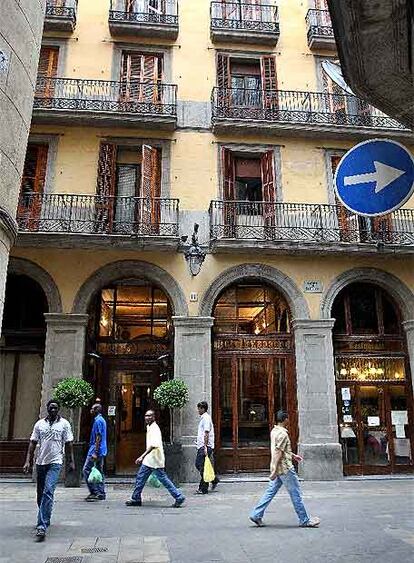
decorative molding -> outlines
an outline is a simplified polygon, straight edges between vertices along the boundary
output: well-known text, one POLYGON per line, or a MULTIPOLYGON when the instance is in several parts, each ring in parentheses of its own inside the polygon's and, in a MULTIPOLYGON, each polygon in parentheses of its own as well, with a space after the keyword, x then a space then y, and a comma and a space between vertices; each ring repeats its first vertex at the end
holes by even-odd
POLYGON ((201 300, 199 311, 200 316, 208 316, 212 314, 215 302, 222 291, 227 287, 236 282, 247 279, 267 282, 275 287, 285 296, 290 307, 293 318, 310 319, 310 314, 308 305, 302 293, 296 284, 287 276, 282 272, 273 267, 261 264, 242 264, 223 271, 213 282, 205 292, 201 300))
POLYGON ((107 264, 94 272, 82 285, 78 291, 73 304, 72 313, 77 313, 86 314, 91 300, 96 293, 106 285, 119 281, 133 278, 146 279, 159 285, 166 293, 170 299, 172 304, 174 314, 181 316, 188 316, 188 307, 186 299, 182 289, 173 277, 167 272, 161 268, 148 262, 133 260, 122 260, 107 264))
POLYGON ((9 260, 8 273, 27 276, 37 282, 42 288, 46 296, 48 304, 48 313, 62 313, 62 302, 59 290, 55 282, 49 273, 40 266, 29 260, 11 256, 9 260))
POLYGON ((0 226, 6 234, 10 240, 12 246, 17 236, 18 230, 18 226, 16 221, 14 217, 10 214, 8 210, 1 206, 0 207, 0 226))
POLYGON ((334 279, 325 291, 321 299, 320 316, 323 319, 330 319, 333 304, 336 297, 343 288, 352 283, 357 282, 368 282, 381 287, 389 293, 395 300, 400 308, 404 319, 408 320, 414 318, 414 293, 400 280, 392 274, 376 268, 355 268, 342 273, 334 279))

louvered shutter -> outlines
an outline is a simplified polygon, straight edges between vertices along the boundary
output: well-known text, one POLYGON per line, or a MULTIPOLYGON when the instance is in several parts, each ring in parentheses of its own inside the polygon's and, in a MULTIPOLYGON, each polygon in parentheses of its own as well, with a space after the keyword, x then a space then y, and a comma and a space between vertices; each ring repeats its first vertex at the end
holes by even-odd
POLYGON ((19 224, 25 229, 34 231, 38 229, 39 220, 42 206, 42 196, 44 189, 47 167, 48 145, 44 144, 28 144, 23 171, 17 215, 19 220, 19 224))
POLYGON ((346 96, 342 88, 331 79, 323 69, 322 72, 322 78, 325 92, 328 94, 326 102, 326 108, 329 113, 333 113, 338 124, 346 124, 347 118, 346 96))
POLYGON ((388 243, 392 243, 394 240, 394 232, 392 214, 388 214, 386 215, 372 218, 372 226, 374 237, 377 241, 388 243))
POLYGON ((56 47, 42 46, 40 52, 37 77, 38 75, 35 94, 36 97, 49 98, 53 97, 55 86, 55 79, 57 75, 59 48, 56 47))
MULTIPOLYGON (((336 214, 337 214, 339 229, 339 236, 341 241, 346 242, 350 242, 352 237, 352 229, 355 224, 355 218, 349 210, 340 202, 335 193, 336 214)), ((338 165, 342 157, 340 156, 331 156, 331 162, 332 176, 334 176, 338 165)))
POLYGON ((268 21, 267 19, 263 19, 262 16, 266 10, 266 12, 268 11, 268 7, 261 4, 261 0, 243 0, 241 7, 241 12, 242 14, 241 19, 244 21, 268 21))
POLYGON ((231 95, 231 79, 230 62, 230 58, 227 54, 219 53, 217 55, 217 86, 218 90, 217 97, 217 103, 219 107, 227 107, 230 105, 231 95))
POLYGON ((235 229, 237 216, 235 198, 236 200, 235 185, 235 160, 232 152, 228 149, 223 147, 221 150, 222 168, 223 180, 223 214, 224 236, 227 238, 235 238, 235 229))
POLYGON ((160 151, 156 148, 146 145, 142 145, 141 185, 139 219, 140 229, 148 234, 156 234, 158 231, 161 217, 160 208, 161 178, 161 164, 160 151))
POLYGON ((263 103, 265 108, 272 109, 277 109, 278 105, 277 79, 276 66, 276 60, 274 56, 266 56, 261 56, 261 76, 263 95, 263 103))
POLYGON ((156 103, 160 103, 160 91, 159 84, 161 80, 162 68, 160 56, 154 55, 150 55, 138 53, 124 52, 122 56, 121 65, 121 100, 130 102, 132 101, 156 103))
POLYGON ((114 208, 116 185, 116 164, 117 148, 115 144, 106 142, 101 142, 100 147, 98 161, 96 197, 96 231, 111 233, 113 229, 114 208))
POLYGON ((275 177, 273 159, 273 151, 271 150, 263 154, 261 161, 262 190, 264 203, 263 204, 263 213, 265 226, 275 226, 275 177))

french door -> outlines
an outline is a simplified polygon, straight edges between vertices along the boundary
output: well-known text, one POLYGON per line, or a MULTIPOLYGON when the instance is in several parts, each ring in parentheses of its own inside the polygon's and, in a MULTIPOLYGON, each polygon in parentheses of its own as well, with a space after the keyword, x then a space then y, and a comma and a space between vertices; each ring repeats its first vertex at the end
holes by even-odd
POLYGON ((344 467, 345 474, 381 474, 413 471, 412 400, 410 396, 411 392, 407 384, 372 383, 368 384, 352 383, 344 383, 337 386, 337 398, 340 442, 342 446, 344 467))
POLYGON ((268 470, 270 461, 269 446, 269 433, 275 422, 275 413, 281 409, 289 411, 291 421, 290 430, 292 443, 296 444, 297 436, 296 405, 296 391, 293 382, 293 361, 291 356, 249 355, 234 354, 232 355, 217 355, 215 359, 214 390, 214 410, 216 433, 216 459, 217 467, 220 472, 243 471, 259 471, 268 470))

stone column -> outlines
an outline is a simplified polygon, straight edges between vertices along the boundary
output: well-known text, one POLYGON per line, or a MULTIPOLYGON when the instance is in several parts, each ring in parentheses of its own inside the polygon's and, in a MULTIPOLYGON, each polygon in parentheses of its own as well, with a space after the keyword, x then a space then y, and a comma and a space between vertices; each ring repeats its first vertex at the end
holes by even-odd
MULTIPOLYGON (((1 330, 4 306, 5 290, 10 249, 13 244, 17 234, 17 225, 15 221, 7 211, 0 206, 0 337, 1 335, 1 330)), ((1 169, 1 162, 0 164, 0 171, 1 169)))
POLYGON ((407 345, 410 369, 411 373, 411 377, 414 378, 414 319, 412 320, 408 320, 402 323, 404 329, 406 333, 407 345))
POLYGON ((53 387, 62 379, 68 377, 75 377, 82 378, 82 369, 84 356, 85 340, 85 333, 88 320, 88 315, 82 314, 71 314, 49 313, 45 315, 47 327, 41 401, 41 416, 45 415, 45 406, 50 397, 53 387))
POLYGON ((180 477, 184 481, 198 481, 198 475, 194 465, 196 449, 195 444, 199 419, 196 406, 200 400, 207 400, 211 411, 211 386, 212 370, 211 329, 214 319, 210 317, 173 317, 175 334, 174 353, 174 377, 184 380, 189 388, 189 403, 175 417, 173 423, 173 437, 183 445, 183 470, 180 477))
POLYGON ((299 465, 300 473, 305 479, 324 480, 334 480, 343 478, 342 453, 338 438, 337 415, 332 337, 333 319, 323 320, 305 320, 297 319, 292 322, 295 336, 299 435, 298 451, 304 457, 304 461, 299 465))

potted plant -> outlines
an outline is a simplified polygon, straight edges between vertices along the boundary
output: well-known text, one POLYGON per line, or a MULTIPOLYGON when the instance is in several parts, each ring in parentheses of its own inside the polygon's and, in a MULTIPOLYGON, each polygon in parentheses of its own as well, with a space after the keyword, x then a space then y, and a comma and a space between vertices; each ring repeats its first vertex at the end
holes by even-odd
POLYGON ((161 407, 170 409, 170 442, 166 447, 166 471, 177 484, 180 480, 180 470, 182 463, 182 448, 181 444, 173 441, 173 416, 175 410, 183 408, 187 403, 189 399, 189 392, 187 384, 183 380, 177 379, 172 379, 162 383, 154 391, 154 399, 161 407))
POLYGON ((70 487, 79 487, 81 482, 81 472, 83 464, 84 450, 84 444, 79 442, 79 435, 80 409, 90 403, 93 398, 94 394, 92 386, 86 381, 80 378, 70 377, 61 380, 53 390, 53 399, 57 400, 61 406, 69 411, 69 418, 74 434, 74 442, 75 472, 67 472, 65 466, 65 486, 70 487))

